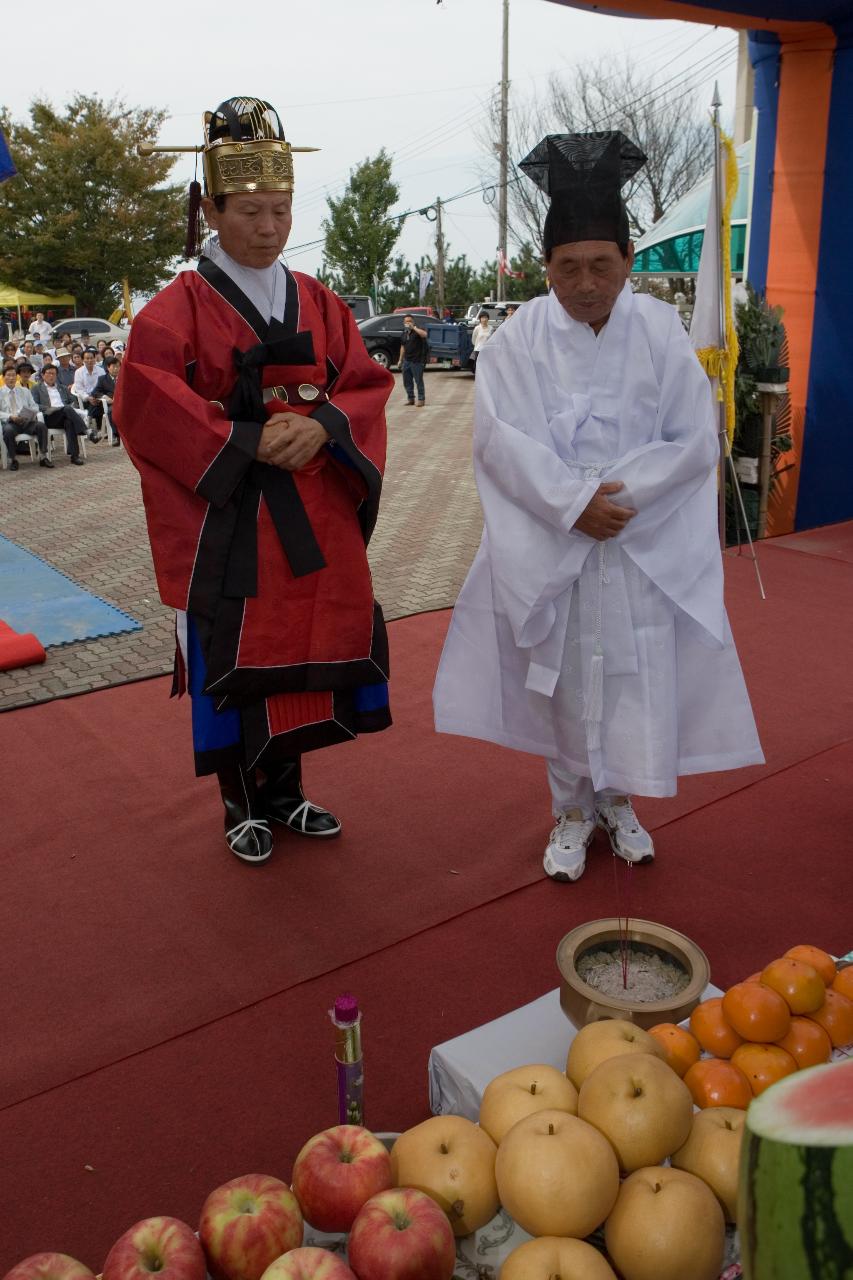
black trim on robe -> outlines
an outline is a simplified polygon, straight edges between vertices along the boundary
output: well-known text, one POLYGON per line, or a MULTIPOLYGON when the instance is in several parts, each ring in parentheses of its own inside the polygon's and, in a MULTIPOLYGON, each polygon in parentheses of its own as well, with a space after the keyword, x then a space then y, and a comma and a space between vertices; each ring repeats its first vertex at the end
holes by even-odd
POLYGON ((343 452, 366 483, 368 491, 367 498, 361 503, 358 514, 364 540, 368 544, 376 523, 382 486, 382 476, 378 469, 358 448, 353 439, 347 415, 331 402, 327 401, 316 406, 308 415, 320 423, 335 443, 343 452))

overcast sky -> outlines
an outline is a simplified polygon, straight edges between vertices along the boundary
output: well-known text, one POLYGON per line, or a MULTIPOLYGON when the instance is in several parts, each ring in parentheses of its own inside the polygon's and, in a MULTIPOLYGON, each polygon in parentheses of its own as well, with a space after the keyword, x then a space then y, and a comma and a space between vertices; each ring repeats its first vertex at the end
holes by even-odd
MULTIPOLYGON (((279 110, 290 142, 323 148, 315 155, 297 156, 294 229, 286 256, 296 270, 315 271, 321 263, 321 248, 299 249, 321 237, 326 194, 340 194, 352 166, 384 147, 394 156, 394 175, 402 195, 394 212, 421 208, 439 196, 449 201, 445 227, 451 253, 465 253, 476 265, 493 258, 497 239, 494 212, 479 193, 454 201, 452 197, 480 183, 485 158, 475 132, 500 76, 502 0, 275 0, 257 8, 227 0, 188 4, 180 0, 146 0, 146 4, 100 9, 98 19, 59 37, 28 41, 25 55, 4 59, 0 96, 15 117, 21 117, 35 94, 63 104, 76 90, 123 98, 129 105, 158 105, 169 112, 160 143, 199 143, 202 112, 235 93, 266 98, 279 110)), ((643 73, 658 73, 663 92, 681 92, 692 81, 704 103, 719 78, 727 116, 733 114, 735 33, 693 24, 618 18, 583 12, 549 0, 510 0, 510 98, 546 88, 549 75, 606 53, 628 53, 643 73)), ((417 214, 405 220, 397 249, 413 260, 430 249, 433 226, 417 214)), ((190 181, 192 161, 182 157, 173 176, 190 181)))

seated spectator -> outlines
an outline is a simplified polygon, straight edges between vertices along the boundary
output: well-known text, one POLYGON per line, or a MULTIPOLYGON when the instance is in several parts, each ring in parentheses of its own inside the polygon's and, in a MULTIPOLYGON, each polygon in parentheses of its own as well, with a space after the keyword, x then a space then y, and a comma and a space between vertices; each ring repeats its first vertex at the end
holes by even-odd
POLYGON ((83 367, 83 355, 82 351, 72 351, 71 364, 75 374, 77 369, 83 367))
POLYGON ((94 427, 89 434, 89 438, 96 443, 100 438, 100 425, 103 415, 103 407, 95 391, 101 372, 95 368, 95 348, 84 349, 82 366, 76 370, 73 386, 73 392, 81 397, 81 405, 94 422, 94 427))
POLYGON ((114 418, 112 416, 112 403, 115 395, 117 374, 119 369, 119 360, 113 355, 105 357, 103 364, 103 370, 95 389, 95 395, 101 397, 107 401, 110 409, 110 416, 114 437, 111 444, 117 448, 120 444, 120 439, 114 418))
POLYGON ((22 358, 31 359, 34 351, 34 344, 32 339, 26 338, 23 341, 15 354, 18 359, 22 358))
POLYGON ((3 369, 3 384, 0 388, 0 427, 9 458, 9 469, 16 472, 19 468, 16 455, 16 437, 19 432, 36 435, 41 456, 40 465, 51 469, 53 465, 47 455, 47 428, 38 418, 38 410, 32 395, 28 388, 16 385, 17 377, 15 366, 10 364, 3 369))
POLYGON ((58 384, 70 390, 73 385, 74 380, 75 370, 71 363, 71 355, 70 350, 64 347, 58 347, 55 353, 58 365, 57 378, 58 384))
POLYGON ((53 335, 53 326, 46 320, 43 312, 37 311, 35 320, 30 323, 29 332, 36 339, 41 339, 44 343, 53 335))
POLYGON ((32 353, 29 358, 37 375, 40 373, 44 359, 44 345, 40 342, 36 342, 32 353))
POLYGON ((31 391, 36 384, 34 376, 35 370, 33 365, 29 359, 22 359, 17 361, 16 365, 17 375, 17 386, 31 391))
POLYGON ((2 351, 2 355, 4 362, 8 359, 14 359, 17 353, 18 345, 16 342, 8 341, 3 344, 2 351))
POLYGON ((73 406, 72 396, 67 388, 58 384, 56 367, 49 365, 43 369, 41 383, 35 388, 34 399, 38 408, 43 415, 46 428, 55 429, 60 428, 64 430, 67 450, 72 464, 83 465, 84 460, 80 454, 78 436, 85 434, 86 428, 83 419, 73 406))
POLYGON ((54 356, 50 351, 46 351, 43 356, 42 375, 45 367, 50 366, 55 366, 54 356))
POLYGON ((102 363, 107 344, 105 339, 99 339, 96 344, 96 363, 102 363))
POLYGON ((82 357, 84 350, 84 345, 77 341, 71 343, 71 347, 72 357, 75 353, 79 353, 82 357))

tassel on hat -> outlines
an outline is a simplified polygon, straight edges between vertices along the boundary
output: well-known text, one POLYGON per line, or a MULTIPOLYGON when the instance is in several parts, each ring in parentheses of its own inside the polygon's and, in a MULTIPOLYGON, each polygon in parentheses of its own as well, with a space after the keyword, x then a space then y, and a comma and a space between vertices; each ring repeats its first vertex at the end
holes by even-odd
POLYGON ((189 260, 198 256, 201 234, 200 220, 201 210, 202 188, 198 180, 193 180, 189 185, 186 239, 184 249, 184 260, 189 260))

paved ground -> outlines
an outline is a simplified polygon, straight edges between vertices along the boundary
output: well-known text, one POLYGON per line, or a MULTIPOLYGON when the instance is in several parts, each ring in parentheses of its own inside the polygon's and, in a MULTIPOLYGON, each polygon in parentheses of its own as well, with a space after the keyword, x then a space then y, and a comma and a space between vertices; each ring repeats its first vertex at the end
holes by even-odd
MULTIPOLYGON (((0 674, 0 710, 170 672, 174 645, 174 614, 160 604, 155 583, 137 477, 123 450, 89 443, 87 466, 74 469, 58 454, 54 472, 47 472, 22 458, 18 473, 0 472, 0 533, 38 555, 90 591, 121 608, 143 624, 141 631, 48 648, 46 664, 0 674)), ((383 505, 370 551, 377 595, 389 619, 453 604, 480 537, 481 517, 470 463, 473 380, 467 376, 434 371, 427 375, 427 407, 420 409, 405 406, 399 376, 388 410, 389 450, 383 505)))

